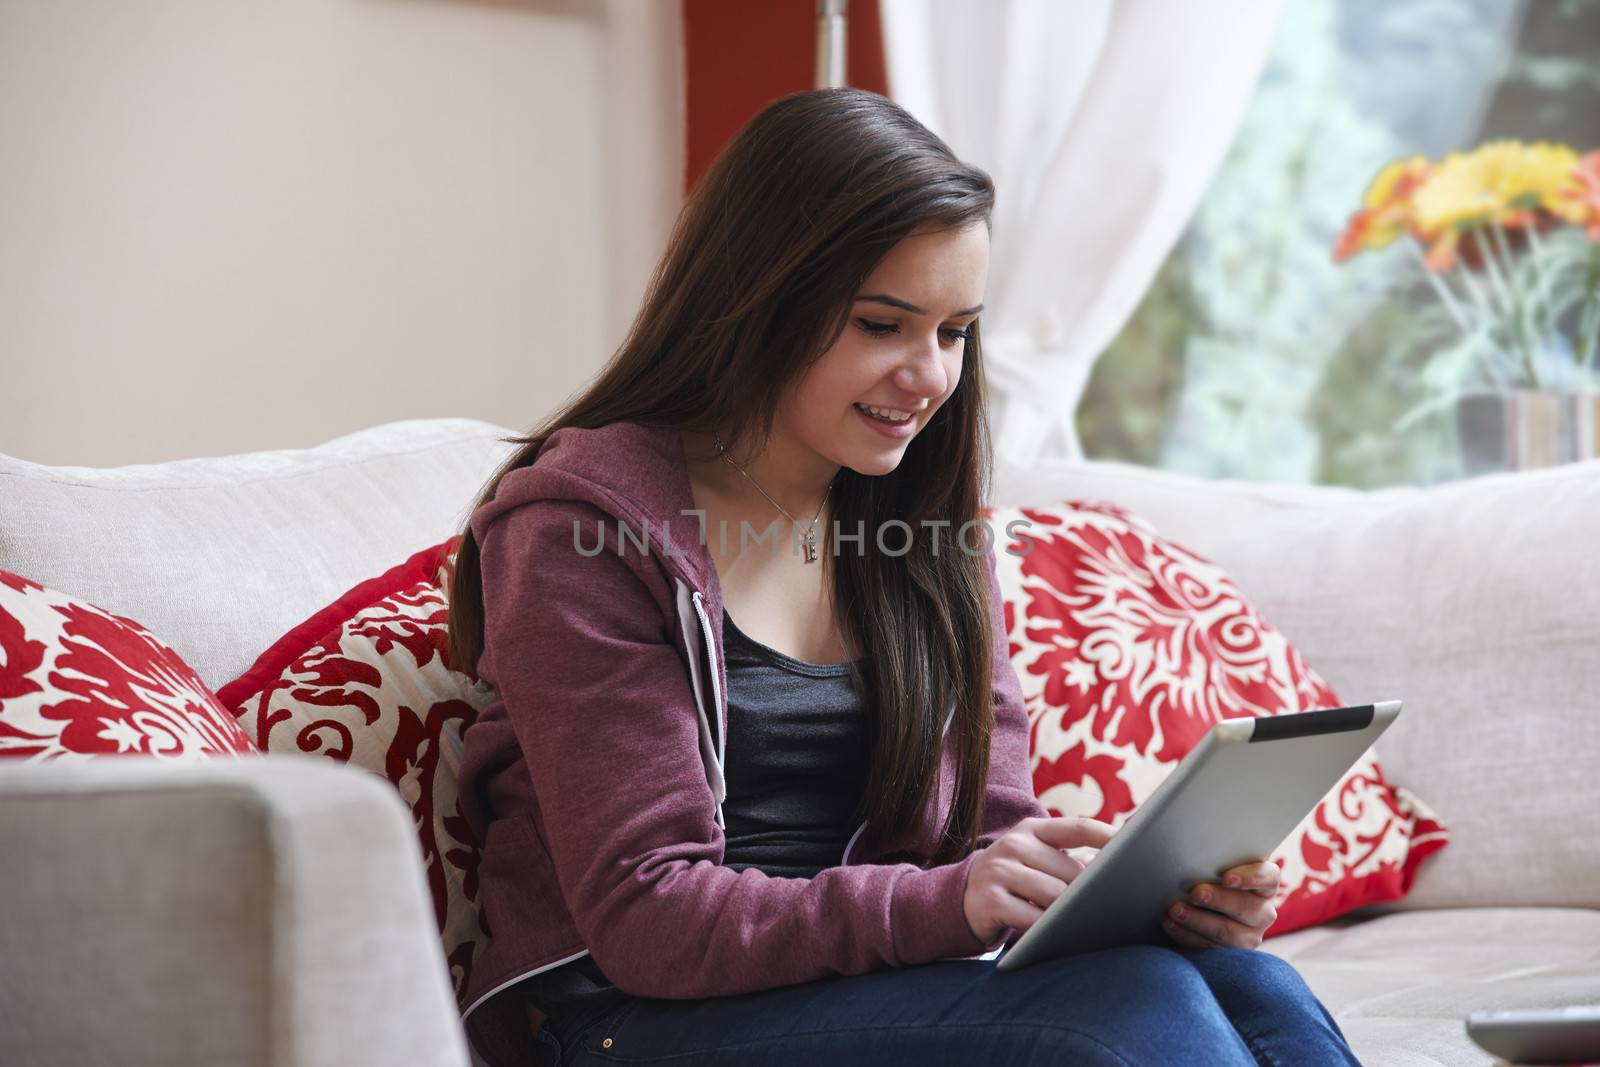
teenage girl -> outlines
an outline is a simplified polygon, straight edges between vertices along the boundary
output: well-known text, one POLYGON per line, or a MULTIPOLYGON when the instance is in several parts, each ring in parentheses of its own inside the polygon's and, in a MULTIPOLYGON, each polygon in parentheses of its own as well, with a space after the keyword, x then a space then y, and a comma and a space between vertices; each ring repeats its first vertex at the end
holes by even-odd
POLYGON ((1105 823, 1050 816, 1031 792, 1026 708, 1009 658, 994 553, 1007 538, 976 521, 991 477, 978 321, 987 299, 992 182, 898 106, 869 91, 825 88, 772 102, 725 149, 689 199, 626 342, 590 388, 529 435, 476 502, 457 558, 450 613, 451 659, 475 665, 496 700, 464 734, 462 803, 483 845, 479 892, 490 939, 470 970, 466 1024, 485 1063, 1357 1064, 1337 1024, 1289 964, 1257 948, 1273 919, 1279 869, 1266 860, 1224 871, 1169 912, 1166 945, 1109 949, 997 974, 994 954, 1033 924, 1111 836, 1105 823))

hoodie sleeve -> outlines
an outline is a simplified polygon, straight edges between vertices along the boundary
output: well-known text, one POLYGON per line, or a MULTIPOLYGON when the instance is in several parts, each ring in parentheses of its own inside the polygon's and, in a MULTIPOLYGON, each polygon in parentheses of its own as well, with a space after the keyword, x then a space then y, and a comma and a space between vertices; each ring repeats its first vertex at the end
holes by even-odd
POLYGON ((991 607, 993 622, 993 716, 989 769, 982 831, 979 836, 978 849, 986 848, 1024 818, 1049 816, 1049 811, 1038 801, 1033 787, 1030 759, 1030 724, 1019 680, 1011 659, 1002 592, 997 573, 997 549, 991 548, 988 557, 991 607))
POLYGON ((683 999, 738 993, 978 953, 1001 943, 981 943, 964 917, 963 896, 975 851, 957 863, 926 869, 911 863, 831 867, 810 878, 772 877, 755 868, 736 871, 721 865, 725 843, 700 755, 697 712, 685 663, 678 649, 670 581, 658 560, 618 551, 617 520, 598 506, 582 501, 538 500, 501 512, 478 535, 485 611, 485 645, 479 671, 496 686, 529 768, 559 886, 578 931, 600 968, 624 993, 683 999), (593 556, 579 553, 574 523, 589 550, 604 523, 604 547, 593 556))

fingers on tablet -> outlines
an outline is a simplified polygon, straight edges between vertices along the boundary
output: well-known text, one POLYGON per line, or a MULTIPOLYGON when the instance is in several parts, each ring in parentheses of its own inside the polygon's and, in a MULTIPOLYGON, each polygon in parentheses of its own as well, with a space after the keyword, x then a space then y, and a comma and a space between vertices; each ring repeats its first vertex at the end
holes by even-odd
POLYGON ((1265 895, 1275 895, 1281 881, 1281 868, 1272 860, 1267 860, 1236 866, 1225 871, 1222 883, 1227 888, 1238 888, 1265 895))
POLYGON ((1190 898, 1193 903, 1234 920, 1245 926, 1264 930, 1275 921, 1276 913, 1271 898, 1252 891, 1222 888, 1203 884, 1191 891, 1190 898))
POLYGON ((1041 820, 1034 827, 1035 836, 1053 846, 1061 849, 1088 846, 1100 847, 1107 843, 1115 832, 1108 822, 1086 817, 1054 817, 1041 820))

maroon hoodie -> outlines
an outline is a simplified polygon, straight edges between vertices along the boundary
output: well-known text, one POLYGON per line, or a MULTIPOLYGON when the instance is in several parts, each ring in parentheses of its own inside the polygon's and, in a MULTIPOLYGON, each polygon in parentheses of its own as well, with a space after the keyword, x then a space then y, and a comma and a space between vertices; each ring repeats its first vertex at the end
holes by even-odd
MULTIPOLYGON (((497 698, 465 732, 460 787, 464 811, 483 844, 479 889, 490 938, 467 983, 466 1025, 480 1056, 490 1063, 529 1061, 527 1021, 516 996, 495 997, 526 977, 589 953, 620 990, 638 996, 688 998, 736 994, 872 969, 993 954, 1011 931, 986 945, 973 935, 962 902, 974 851, 956 863, 924 869, 952 800, 955 762, 945 746, 940 781, 916 836, 869 854, 855 849, 859 827, 835 866, 804 879, 722 867, 727 710, 720 584, 694 502, 678 432, 619 421, 598 429, 563 428, 547 439, 534 464, 511 472, 469 520, 481 557, 486 642, 476 668, 497 698)), ((987 846, 1025 817, 1046 814, 1031 790, 1026 710, 1008 652, 1000 590, 990 550, 994 723, 981 846, 987 846)))

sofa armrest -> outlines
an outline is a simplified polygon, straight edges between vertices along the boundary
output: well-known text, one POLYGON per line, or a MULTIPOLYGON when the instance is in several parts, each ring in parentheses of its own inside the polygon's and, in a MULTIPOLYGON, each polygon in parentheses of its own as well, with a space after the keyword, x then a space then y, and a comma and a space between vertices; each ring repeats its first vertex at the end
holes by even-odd
POLYGON ((0 1021, 8 1064, 227 1064, 291 1067, 405 1063, 466 1066, 468 1059, 407 810, 390 786, 373 776, 322 759, 272 755, 185 765, 143 757, 35 764, 0 763, 0 1021))

